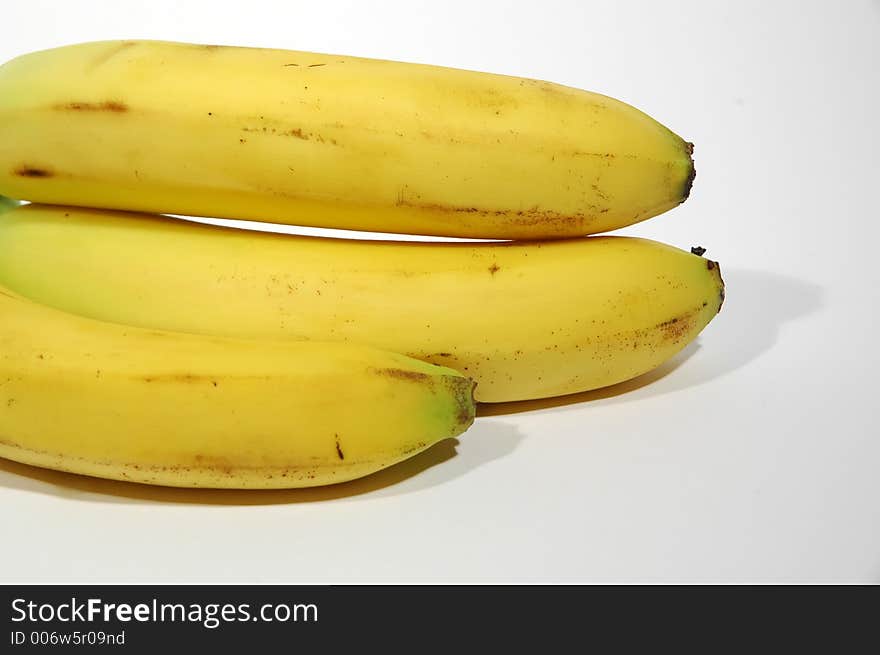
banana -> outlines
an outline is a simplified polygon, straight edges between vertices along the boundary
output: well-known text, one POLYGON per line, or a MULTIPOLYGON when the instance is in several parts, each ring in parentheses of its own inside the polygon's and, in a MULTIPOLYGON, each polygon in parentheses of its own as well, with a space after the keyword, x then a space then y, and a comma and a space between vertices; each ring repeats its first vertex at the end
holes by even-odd
POLYGON ((17 292, 63 310, 111 322, 209 335, 362 343, 456 369, 477 380, 476 400, 494 402, 555 396, 611 385, 655 368, 693 340, 720 309, 724 290, 717 262, 649 240, 625 237, 589 237, 559 241, 451 243, 383 242, 291 236, 203 225, 172 218, 109 211, 30 205, 0 215, 0 281, 17 292))
POLYGON ((111 41, 74 45, 25 55, 0 66, 0 194, 47 203, 254 220, 372 231, 505 239, 537 239, 579 236, 623 227, 667 211, 688 197, 694 175, 691 145, 643 112, 612 98, 543 81, 423 65, 294 51, 210 46, 150 41, 111 41))
POLYGON ((347 344, 239 340, 188 335, 108 324, 47 308, 0 287, 0 456, 28 464, 106 478, 181 487, 279 488, 309 486, 346 481, 379 470, 465 430, 473 420, 472 381, 451 370, 419 362, 400 355, 347 344))

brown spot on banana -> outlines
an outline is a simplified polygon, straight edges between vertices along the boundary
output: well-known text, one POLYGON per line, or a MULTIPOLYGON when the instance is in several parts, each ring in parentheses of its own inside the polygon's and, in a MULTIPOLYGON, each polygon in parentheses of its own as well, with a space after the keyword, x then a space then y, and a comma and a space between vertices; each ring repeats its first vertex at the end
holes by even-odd
MULTIPOLYGON (((571 150, 566 153, 574 157, 590 157, 606 159, 614 159, 617 155, 613 153, 603 153, 587 151, 577 150, 571 150)), ((634 158, 636 157, 630 154, 629 158, 634 158)))
POLYGON ((74 101, 66 103, 53 104, 52 109, 59 111, 88 112, 99 112, 124 113, 129 111, 129 106, 123 102, 116 100, 109 100, 101 102, 86 102, 74 101))
POLYGON ((413 454, 421 451, 425 449, 427 445, 425 442, 416 442, 404 448, 399 451, 400 456, 405 457, 409 456, 413 454))
POLYGON ((197 467, 223 470, 226 474, 230 474, 232 470, 237 465, 228 457, 219 455, 207 454, 197 454, 192 457, 197 467))
MULTIPOLYGON (((333 145, 339 145, 336 139, 332 138, 327 138, 318 133, 307 133, 301 128, 294 128, 286 129, 283 127, 275 127, 267 125, 257 126, 259 127, 247 126, 240 128, 242 132, 277 136, 284 137, 292 137, 304 140, 314 140, 320 143, 329 143, 333 145)), ((241 140, 242 143, 246 140, 241 140)))
MULTIPOLYGON (((585 229, 598 216, 581 213, 565 214, 551 210, 547 210, 536 207, 521 210, 505 209, 488 209, 482 208, 450 205, 442 203, 424 202, 417 202, 398 197, 395 206, 455 214, 472 214, 476 216, 488 216, 503 217, 511 224, 520 226, 543 225, 549 228, 557 225, 561 233, 568 234, 573 224, 585 229)), ((606 213, 600 209, 597 213, 606 213)))
POLYGON ((692 332, 695 314, 696 312, 692 311, 659 324, 657 326, 661 331, 663 340, 675 343, 686 337, 692 332))
MULTIPOLYGON (((201 375, 186 373, 166 373, 164 374, 159 374, 140 376, 136 378, 146 383, 170 383, 197 384, 201 383, 210 384, 214 387, 219 387, 219 382, 216 376, 201 375)), ((258 380, 261 379, 268 379, 268 376, 259 376, 244 375, 234 377, 239 380, 248 379, 258 380)))
POLYGON ((19 166, 13 170, 13 174, 20 177, 37 178, 49 178, 55 176, 54 172, 46 168, 24 164, 19 166))
POLYGON ((209 380, 203 376, 191 374, 180 373, 178 374, 165 374, 149 376, 144 376, 141 378, 145 383, 160 382, 193 383, 209 380))
POLYGON ((415 371, 411 371, 403 369, 391 368, 372 368, 371 371, 379 375, 407 381, 418 382, 423 382, 432 378, 432 376, 428 374, 415 371))

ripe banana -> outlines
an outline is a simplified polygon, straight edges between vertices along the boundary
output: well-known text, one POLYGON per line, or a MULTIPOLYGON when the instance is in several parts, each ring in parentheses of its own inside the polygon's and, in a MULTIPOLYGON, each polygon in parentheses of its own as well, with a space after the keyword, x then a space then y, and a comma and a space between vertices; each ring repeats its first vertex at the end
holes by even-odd
POLYGON ((612 230, 658 215, 686 200, 694 177, 691 145, 641 111, 609 97, 541 81, 438 67, 295 51, 208 46, 148 41, 116 41, 80 44, 25 55, 0 66, 0 194, 46 203, 246 219, 362 230, 467 237, 534 239, 569 237, 612 230))
POLYGON ((720 309, 724 289, 717 263, 660 243, 628 237, 594 237, 544 242, 462 243, 381 242, 298 237, 202 225, 172 218, 107 211, 32 205, 16 208, 0 217, 0 282, 22 294, 67 311, 112 322, 210 335, 363 343, 457 369, 477 381, 476 400, 491 402, 548 397, 601 387, 632 378, 661 364, 694 339, 720 309))
POLYGON ((0 456, 28 464, 106 478, 183 487, 281 488, 342 482, 379 470, 467 429, 473 419, 472 381, 451 370, 390 353, 347 344, 239 340, 187 335, 107 324, 44 307, 0 287, 0 456))

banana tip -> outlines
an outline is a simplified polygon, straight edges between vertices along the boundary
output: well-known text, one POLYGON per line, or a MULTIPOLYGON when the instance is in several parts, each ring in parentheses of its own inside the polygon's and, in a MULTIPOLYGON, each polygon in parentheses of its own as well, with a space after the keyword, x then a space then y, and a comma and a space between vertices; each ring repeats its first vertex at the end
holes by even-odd
POLYGON ((689 161, 689 168, 687 176, 684 183, 682 194, 681 203, 688 199, 696 176, 696 171, 693 158, 694 144, 690 142, 685 142, 686 151, 689 161))
POLYGON ((721 275, 720 265, 717 261, 707 260, 707 268, 712 271, 717 279, 719 298, 719 302, 717 311, 720 312, 725 299, 725 284, 721 275))
POLYGON ((456 405, 457 409, 456 416, 456 421, 459 427, 460 433, 465 431, 473 424, 476 414, 476 401, 475 397, 476 381, 468 377, 456 378, 455 389, 456 405))
MULTIPOLYGON (((710 259, 706 259, 706 268, 711 272, 715 279, 718 288, 719 300, 717 311, 720 312, 722 306, 725 298, 725 284, 721 275, 720 266, 719 262, 710 259)), ((707 251, 703 246, 692 246, 690 252, 698 257, 702 257, 707 251)))

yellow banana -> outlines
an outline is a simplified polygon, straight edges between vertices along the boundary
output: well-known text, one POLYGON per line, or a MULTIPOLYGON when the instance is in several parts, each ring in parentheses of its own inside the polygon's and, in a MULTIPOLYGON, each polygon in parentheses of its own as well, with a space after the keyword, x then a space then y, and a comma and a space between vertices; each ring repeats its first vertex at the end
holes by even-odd
POLYGON ((544 242, 460 243, 381 242, 298 237, 209 226, 163 217, 98 210, 31 205, 14 209, 0 217, 0 281, 20 293, 59 308, 103 320, 146 327, 214 335, 362 343, 452 367, 477 380, 476 399, 489 402, 548 397, 605 386, 637 376, 661 364, 694 339, 720 309, 724 289, 717 263, 660 243, 628 237, 594 237, 544 242))
POLYGON ((236 340, 140 329, 103 323, 45 307, 0 288, 0 456, 28 464, 107 478, 182 487, 280 488, 320 485, 353 479, 383 468, 465 430, 473 421, 472 381, 451 370, 390 353, 347 344, 236 340))
POLYGON ((258 220, 328 227, 449 236, 528 239, 569 237, 612 230, 660 214, 687 198, 694 175, 691 145, 641 111, 610 97, 536 80, 438 67, 296 51, 208 46, 149 41, 113 41, 74 45, 25 55, 0 66, 0 193, 21 199, 60 204, 258 220))

